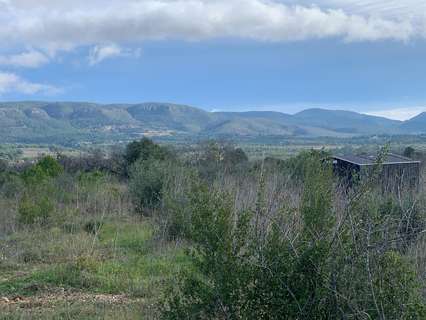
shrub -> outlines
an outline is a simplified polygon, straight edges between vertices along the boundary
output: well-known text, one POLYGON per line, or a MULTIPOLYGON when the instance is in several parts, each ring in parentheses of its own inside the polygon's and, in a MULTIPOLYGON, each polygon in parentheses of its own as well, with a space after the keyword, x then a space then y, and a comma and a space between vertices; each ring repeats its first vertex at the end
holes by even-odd
POLYGON ((45 223, 54 210, 54 207, 50 199, 46 195, 40 199, 36 200, 30 199, 27 197, 21 200, 18 210, 19 218, 19 222, 23 224, 45 223))
POLYGON ((240 148, 237 148, 230 144, 222 143, 214 141, 207 141, 198 146, 198 152, 196 155, 195 161, 200 177, 209 182, 211 182, 220 174, 235 174, 243 172, 246 168, 247 170, 248 158, 244 151, 240 148))
POLYGON ((10 172, 6 172, 2 174, 0 174, 0 191, 8 198, 12 198, 18 196, 24 189, 23 181, 22 180, 19 176, 18 174, 10 172))
POLYGON ((144 209, 151 209, 155 208, 159 205, 162 198, 164 182, 165 182, 166 172, 168 165, 167 163, 152 159, 147 160, 140 160, 131 167, 130 173, 129 190, 134 204, 138 212, 143 212, 144 209))
POLYGON ((412 158, 415 154, 416 150, 413 147, 409 146, 405 148, 403 154, 405 157, 412 158))
POLYGON ((5 160, 0 158, 0 173, 5 172, 8 168, 8 162, 5 160))
POLYGON ((175 165, 171 165, 168 167, 163 189, 161 208, 156 212, 155 219, 157 223, 160 227, 158 231, 161 232, 161 236, 169 240, 172 239, 186 238, 189 234, 189 228, 191 225, 191 221, 192 213, 189 207, 190 200, 188 196, 191 192, 191 186, 199 180, 195 171, 184 165, 175 163, 175 165))
POLYGON ((129 167, 137 161, 140 160, 144 161, 150 159, 154 159, 162 161, 166 160, 171 154, 166 148, 154 143, 153 141, 147 138, 143 138, 142 140, 138 141, 134 141, 127 145, 124 157, 126 161, 127 167, 129 167))
POLYGON ((26 184, 31 185, 36 185, 41 183, 45 181, 50 178, 54 178, 60 175, 63 171, 63 167, 59 164, 57 160, 50 156, 45 156, 34 165, 25 171, 22 175, 22 177, 26 183, 26 184))
POLYGON ((383 230, 393 211, 383 215, 369 188, 366 193, 352 195, 355 202, 349 203, 338 225, 333 206, 333 178, 330 164, 320 154, 314 152, 306 156, 301 171, 304 188, 299 210, 298 222, 293 225, 294 237, 285 232, 284 221, 289 221, 285 210, 281 215, 269 216, 265 204, 263 175, 260 181, 258 199, 252 213, 235 210, 231 194, 209 189, 206 185, 195 183, 188 197, 187 209, 191 215, 188 234, 194 245, 188 254, 192 261, 193 269, 182 272, 178 278, 178 284, 168 292, 162 309, 164 319, 334 319, 342 318, 395 319, 424 319, 425 305, 421 298, 419 282, 408 262, 388 245, 390 233, 383 230))
POLYGON ((379 260, 377 276, 374 284, 377 289, 377 303, 380 307, 382 314, 377 314, 377 318, 396 319, 426 319, 426 307, 422 300, 419 283, 415 273, 412 267, 407 260, 403 258, 400 254, 394 251, 389 251, 382 255, 379 260))
POLYGON ((101 221, 90 220, 84 224, 84 228, 85 232, 89 233, 90 234, 94 234, 92 235, 98 234, 103 224, 101 221))
POLYGON ((246 291, 250 270, 244 258, 249 228, 250 216, 248 212, 238 215, 234 215, 231 199, 228 195, 217 192, 211 192, 205 185, 195 184, 191 191, 189 205, 193 214, 191 227, 189 231, 189 237, 196 243, 190 255, 196 270, 182 273, 179 282, 179 290, 171 292, 164 309, 164 318, 169 319, 203 319, 224 318, 235 319, 235 315, 240 313, 241 294, 246 291))

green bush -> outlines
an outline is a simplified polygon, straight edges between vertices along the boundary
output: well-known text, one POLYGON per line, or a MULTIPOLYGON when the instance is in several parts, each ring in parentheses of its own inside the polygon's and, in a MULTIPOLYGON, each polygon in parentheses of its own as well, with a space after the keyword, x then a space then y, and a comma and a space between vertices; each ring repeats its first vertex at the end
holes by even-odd
POLYGON ((124 157, 126 161, 127 167, 129 167, 139 160, 145 161, 146 160, 153 159, 161 161, 165 160, 171 156, 171 154, 166 148, 159 145, 155 143, 151 140, 147 138, 143 138, 142 140, 138 141, 134 141, 127 145, 124 157))
POLYGON ((0 174, 0 190, 5 197, 9 198, 13 198, 19 195, 25 188, 25 187, 21 178, 20 178, 18 174, 11 172, 5 172, 2 174, 0 174))
POLYGON ((188 196, 191 192, 191 186, 199 180, 196 171, 184 165, 175 162, 174 165, 170 165, 168 168, 165 181, 163 188, 163 195, 160 209, 156 213, 156 222, 159 226, 159 232, 160 236, 169 240, 174 240, 188 237, 191 224, 192 211, 189 206, 190 200, 188 196))
POLYGON ((26 197, 22 199, 19 205, 18 212, 18 218, 19 222, 23 224, 46 223, 48 219, 54 211, 54 206, 51 201, 46 195, 40 199, 35 200, 30 198, 26 197))
POLYGON ((205 185, 195 184, 191 191, 189 205, 193 214, 191 227, 188 235, 195 243, 193 250, 189 254, 196 270, 182 273, 179 282, 179 289, 171 292, 169 298, 164 306, 164 319, 211 319, 224 317, 228 312, 232 319, 240 312, 241 293, 248 291, 245 287, 250 276, 250 269, 244 259, 247 239, 249 233, 250 212, 235 216, 229 196, 218 192, 211 192, 205 185))
POLYGON ((8 168, 8 162, 5 160, 0 158, 0 173, 1 173, 5 172, 8 168))
POLYGON ((163 194, 163 188, 165 181, 168 164, 154 159, 150 159, 148 160, 140 160, 131 167, 130 173, 129 190, 134 204, 138 212, 142 212, 146 209, 151 209, 155 208, 160 204, 163 194))
POLYGON ((85 223, 83 228, 87 233, 95 235, 96 234, 98 234, 103 224, 103 222, 95 220, 91 220, 85 223))
MULTIPOLYGON (((385 315, 387 319, 426 319, 426 307, 420 294, 420 288, 418 280, 414 271, 409 262, 398 253, 393 251, 389 251, 382 255, 379 260, 377 275, 373 284, 377 289, 377 304, 385 315)), ((378 311, 377 318, 382 317, 378 311)))
POLYGON ((54 178, 58 176, 63 172, 63 168, 56 159, 50 156, 45 156, 34 165, 25 171, 22 175, 23 180, 25 181, 27 185, 36 185, 42 183, 50 178, 54 178))
POLYGON ((231 144, 221 143, 214 141, 206 141, 200 145, 195 159, 195 163, 201 178, 211 183, 219 174, 228 174, 232 175, 239 174, 244 174, 244 172, 247 168, 248 158, 244 151, 240 148, 237 148, 231 144))

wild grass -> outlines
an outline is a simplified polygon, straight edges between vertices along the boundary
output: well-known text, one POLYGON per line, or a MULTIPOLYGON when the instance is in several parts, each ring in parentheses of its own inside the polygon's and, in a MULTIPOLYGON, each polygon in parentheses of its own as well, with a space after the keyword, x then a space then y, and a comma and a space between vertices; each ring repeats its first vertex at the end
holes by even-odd
MULTIPOLYGON (((49 218, 49 222, 29 225, 21 225, 18 220, 19 213, 13 199, 0 196, 0 209, 2 232, 0 238, 0 297, 11 301, 16 297, 25 301, 14 304, 0 302, 0 319, 117 319, 149 319, 155 312, 153 307, 170 281, 177 272, 188 265, 188 260, 184 255, 184 247, 173 242, 161 241, 157 239, 156 226, 150 219, 134 214, 131 209, 131 204, 127 202, 126 187, 117 182, 104 179, 93 185, 80 186, 77 194, 77 186, 71 186, 65 196, 59 188, 55 192, 55 210, 49 218), (111 297, 118 295, 126 300, 126 304, 112 302, 100 303, 96 300, 97 295, 105 295, 111 297), (86 302, 77 300, 68 304, 66 300, 61 298, 61 294, 86 294, 86 302), (44 304, 43 298, 51 301, 44 304)), ((68 188, 64 183, 61 190, 68 188)))
POLYGON ((155 319, 155 311, 144 306, 139 303, 117 305, 99 302, 95 303, 80 302, 70 303, 62 302, 56 304, 45 306, 38 304, 29 304, 23 308, 12 308, 4 309, 0 315, 0 320, 31 320, 35 319, 46 320, 67 320, 76 319, 89 320, 98 319, 113 320, 117 319, 130 320, 151 319, 155 319))

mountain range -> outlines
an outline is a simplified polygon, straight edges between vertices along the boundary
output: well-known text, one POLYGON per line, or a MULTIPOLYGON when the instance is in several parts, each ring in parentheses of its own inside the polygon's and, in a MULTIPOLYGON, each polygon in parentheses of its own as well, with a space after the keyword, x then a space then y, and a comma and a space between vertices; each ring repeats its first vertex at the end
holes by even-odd
POLYGON ((135 139, 143 135, 154 136, 183 136, 187 135, 207 138, 218 137, 247 137, 270 136, 313 137, 335 137, 348 138, 358 136, 386 134, 390 135, 426 133, 426 112, 406 121, 399 121, 342 110, 308 109, 292 115, 278 112, 259 111, 243 112, 209 112, 189 106, 165 103, 117 104, 103 104, 75 102, 2 102, 0 106, 0 141, 10 143, 53 143, 62 144, 82 142, 113 141, 135 139))

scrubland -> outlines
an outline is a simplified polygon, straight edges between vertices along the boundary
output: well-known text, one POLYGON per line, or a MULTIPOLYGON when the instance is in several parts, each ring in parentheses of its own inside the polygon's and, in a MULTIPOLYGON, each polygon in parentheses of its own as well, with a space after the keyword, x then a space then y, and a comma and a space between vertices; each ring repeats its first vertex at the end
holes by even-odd
POLYGON ((426 319, 425 273, 426 267, 426 198, 422 179, 418 190, 401 190, 392 193, 384 192, 380 186, 380 160, 386 149, 379 153, 376 169, 370 177, 350 187, 333 175, 327 153, 323 151, 303 152, 287 160, 269 158, 251 161, 241 149, 213 142, 205 144, 185 155, 144 139, 128 145, 124 151, 106 158, 88 155, 77 158, 62 155, 41 157, 38 162, 16 165, 0 164, 0 319, 426 319))

